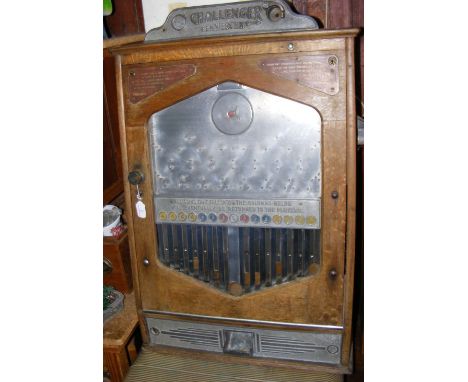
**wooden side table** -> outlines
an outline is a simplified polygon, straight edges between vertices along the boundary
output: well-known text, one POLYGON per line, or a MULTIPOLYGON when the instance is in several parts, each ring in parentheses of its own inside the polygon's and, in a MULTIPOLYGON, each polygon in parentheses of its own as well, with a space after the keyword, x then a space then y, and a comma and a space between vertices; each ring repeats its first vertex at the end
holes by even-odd
POLYGON ((103 340, 104 368, 108 371, 112 382, 119 382, 123 381, 130 366, 136 359, 139 348, 139 328, 134 293, 125 295, 124 306, 123 310, 111 317, 105 322, 103 330, 103 340))
POLYGON ((103 253, 104 261, 107 261, 111 265, 111 269, 109 272, 105 272, 103 278, 103 283, 114 287, 117 291, 124 293, 128 293, 132 292, 133 286, 130 259, 129 242, 126 227, 120 238, 108 237, 103 237, 103 253))

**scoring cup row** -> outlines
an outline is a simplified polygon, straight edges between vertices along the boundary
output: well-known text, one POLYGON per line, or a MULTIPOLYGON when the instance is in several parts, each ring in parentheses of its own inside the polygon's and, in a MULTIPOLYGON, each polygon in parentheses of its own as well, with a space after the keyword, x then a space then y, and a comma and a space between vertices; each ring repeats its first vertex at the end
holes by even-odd
POLYGON ((213 212, 206 214, 202 212, 197 214, 193 212, 188 213, 182 212, 177 213, 173 211, 169 212, 161 211, 158 216, 160 222, 167 221, 191 222, 212 223, 236 223, 240 222, 246 224, 250 222, 256 224, 260 223, 269 224, 272 222, 279 225, 279 224, 283 223, 288 225, 294 222, 298 225, 315 225, 317 221, 316 217, 312 215, 305 216, 301 215, 291 216, 293 215, 275 215, 271 216, 267 214, 260 216, 256 214, 249 215, 245 214, 238 215, 236 214, 232 214, 228 215, 224 213, 217 214, 213 212))

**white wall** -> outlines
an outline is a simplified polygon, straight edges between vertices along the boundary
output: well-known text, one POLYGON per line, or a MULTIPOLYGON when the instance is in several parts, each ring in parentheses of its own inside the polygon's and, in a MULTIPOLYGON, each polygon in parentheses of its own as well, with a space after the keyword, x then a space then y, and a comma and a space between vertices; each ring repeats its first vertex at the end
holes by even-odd
POLYGON ((213 4, 231 3, 247 0, 188 0, 184 1, 176 0, 142 0, 143 11, 145 23, 145 32, 147 32, 151 29, 161 26, 165 21, 169 13, 174 9, 183 7, 213 4))

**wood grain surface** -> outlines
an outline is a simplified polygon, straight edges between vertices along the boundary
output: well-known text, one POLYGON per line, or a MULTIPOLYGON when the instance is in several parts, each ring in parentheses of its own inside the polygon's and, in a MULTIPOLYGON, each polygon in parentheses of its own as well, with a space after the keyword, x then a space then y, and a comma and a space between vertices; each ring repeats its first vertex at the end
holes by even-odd
POLYGON ((155 44, 136 44, 115 49, 119 101, 124 179, 130 170, 140 169, 147 177, 140 186, 147 212, 146 220, 135 217, 136 190, 125 181, 125 188, 134 283, 141 323, 144 323, 142 311, 146 309, 289 323, 344 326, 342 367, 347 367, 349 359, 354 263, 354 238, 355 156, 354 145, 355 135, 353 38, 359 30, 303 32, 226 38, 215 38, 155 44), (322 227, 321 231, 322 261, 316 274, 287 283, 238 297, 229 295, 191 277, 164 266, 157 258, 157 238, 155 223, 147 122, 152 114, 224 81, 235 81, 262 91, 297 101, 316 108, 322 117, 322 227), (295 57, 315 54, 335 55, 338 59, 339 92, 335 95, 329 95, 284 78, 274 77, 261 69, 260 60, 273 57, 295 57), (135 103, 130 102, 128 88, 129 71, 137 65, 183 64, 195 64, 197 73, 135 103), (149 266, 143 266, 143 259, 149 259, 149 266), (294 51, 287 50, 290 43, 294 45, 294 51), (331 196, 333 192, 338 192, 338 199, 331 196))

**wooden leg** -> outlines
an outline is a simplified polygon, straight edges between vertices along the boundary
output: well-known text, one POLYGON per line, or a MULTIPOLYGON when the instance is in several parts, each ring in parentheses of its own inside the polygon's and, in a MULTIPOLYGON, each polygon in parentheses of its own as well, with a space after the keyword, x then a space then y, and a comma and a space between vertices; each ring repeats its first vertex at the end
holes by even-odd
POLYGON ((112 382, 122 382, 129 368, 129 364, 125 346, 120 349, 115 349, 110 350, 106 349, 104 351, 104 362, 111 376, 112 382))
POLYGON ((136 359, 138 355, 138 351, 136 343, 136 338, 137 337, 133 336, 127 346, 127 350, 130 361, 130 364, 132 364, 136 359))

